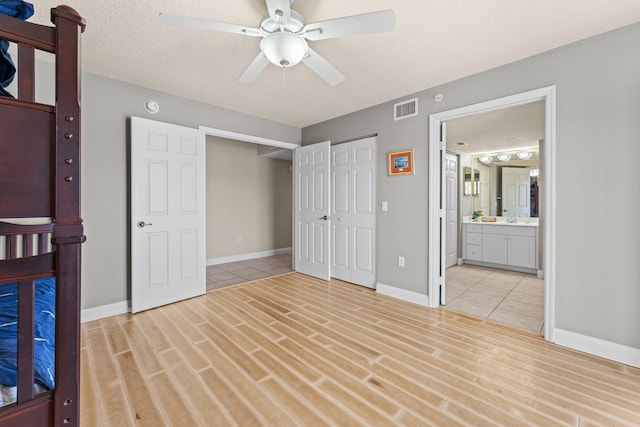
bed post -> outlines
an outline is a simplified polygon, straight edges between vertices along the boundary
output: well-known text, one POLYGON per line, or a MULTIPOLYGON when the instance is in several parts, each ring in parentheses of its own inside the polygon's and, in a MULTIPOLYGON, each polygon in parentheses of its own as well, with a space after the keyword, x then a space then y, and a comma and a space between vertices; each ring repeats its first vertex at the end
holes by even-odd
POLYGON ((73 8, 60 6, 51 10, 51 18, 56 27, 56 100, 55 113, 56 131, 55 152, 53 158, 55 206, 53 206, 55 224, 52 241, 56 248, 56 275, 57 279, 56 298, 56 329, 55 360, 56 381, 53 418, 55 427, 80 426, 79 414, 80 320, 80 248, 85 239, 80 211, 80 80, 80 33, 84 30, 85 22, 73 8))

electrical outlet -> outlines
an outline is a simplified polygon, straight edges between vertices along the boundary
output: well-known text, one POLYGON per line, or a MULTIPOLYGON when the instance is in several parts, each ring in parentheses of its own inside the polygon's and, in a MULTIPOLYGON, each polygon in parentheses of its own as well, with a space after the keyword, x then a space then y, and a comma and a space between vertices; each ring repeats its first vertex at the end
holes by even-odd
POLYGON ((388 211, 388 202, 386 201, 382 201, 381 206, 381 210, 384 212, 388 211))
POLYGON ((237 242, 240 243, 244 240, 243 239, 242 235, 238 235, 237 238, 237 242))
POLYGON ((403 256, 398 256, 398 266, 401 267, 405 267, 405 257, 403 256))

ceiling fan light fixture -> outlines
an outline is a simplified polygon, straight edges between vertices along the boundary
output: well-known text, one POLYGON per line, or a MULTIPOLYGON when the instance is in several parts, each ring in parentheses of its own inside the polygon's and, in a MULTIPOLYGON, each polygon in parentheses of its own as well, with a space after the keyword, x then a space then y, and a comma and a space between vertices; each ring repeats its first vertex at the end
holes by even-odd
POLYGON ((260 45, 261 51, 238 78, 239 82, 251 82, 271 63, 282 68, 292 67, 302 62, 312 71, 331 86, 335 86, 345 80, 344 76, 323 57, 308 46, 307 41, 312 41, 367 34, 389 32, 395 30, 395 13, 391 9, 348 16, 307 24, 299 13, 291 9, 292 0, 266 0, 267 12, 263 17, 258 28, 195 17, 180 16, 161 13, 160 20, 166 24, 183 27, 192 27, 262 38, 260 45))
POLYGON ((264 54, 270 62, 277 66, 284 67, 290 67, 296 65, 304 58, 308 51, 308 46, 306 41, 302 38, 294 34, 286 32, 276 32, 267 36, 261 41, 260 46, 264 54))

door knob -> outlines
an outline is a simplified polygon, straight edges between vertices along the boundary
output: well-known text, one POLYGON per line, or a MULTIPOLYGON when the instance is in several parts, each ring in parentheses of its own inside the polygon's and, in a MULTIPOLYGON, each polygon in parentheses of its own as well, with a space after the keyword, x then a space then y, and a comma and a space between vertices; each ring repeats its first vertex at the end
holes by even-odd
POLYGON ((325 216, 318 218, 321 220, 326 220, 324 221, 328 220, 328 216, 327 215, 323 215, 325 216))
POLYGON ((139 221, 137 224, 138 227, 141 228, 145 227, 146 226, 150 226, 153 224, 151 223, 146 223, 143 221, 139 221))

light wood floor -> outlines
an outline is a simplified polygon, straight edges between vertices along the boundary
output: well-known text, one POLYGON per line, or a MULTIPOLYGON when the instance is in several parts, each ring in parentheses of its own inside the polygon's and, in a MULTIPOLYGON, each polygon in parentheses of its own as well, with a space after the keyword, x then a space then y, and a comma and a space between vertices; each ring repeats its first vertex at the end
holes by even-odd
POLYGON ((507 425, 640 426, 640 370, 555 346, 542 340, 538 335, 484 319, 445 309, 430 309, 378 295, 374 291, 335 280, 328 283, 294 273, 216 290, 197 298, 134 315, 121 315, 82 325, 81 372, 81 421, 83 426, 176 426, 327 425, 486 426, 507 425))

